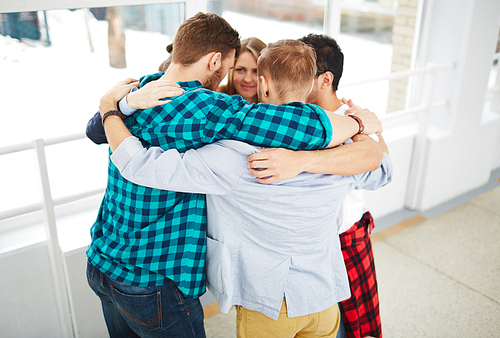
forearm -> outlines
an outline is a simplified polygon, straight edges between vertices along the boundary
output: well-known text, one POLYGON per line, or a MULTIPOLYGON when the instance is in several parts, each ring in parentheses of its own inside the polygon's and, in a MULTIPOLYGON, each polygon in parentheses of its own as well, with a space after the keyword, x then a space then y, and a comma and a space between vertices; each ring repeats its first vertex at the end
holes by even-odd
POLYGON ((136 184, 152 188, 192 193, 215 194, 225 194, 230 189, 222 177, 218 176, 204 159, 200 152, 209 152, 208 159, 217 158, 217 146, 203 148, 196 150, 192 149, 185 153, 180 153, 175 149, 164 150, 159 147, 144 148, 140 141, 135 137, 127 137, 111 155, 111 159, 118 169, 123 177, 136 184))
POLYGON ((332 133, 331 123, 327 115, 322 108, 314 105, 294 103, 279 106, 265 104, 251 105, 239 102, 240 96, 230 97, 223 102, 217 100, 213 106, 229 107, 223 110, 218 107, 215 113, 211 112, 205 115, 210 122, 204 129, 204 143, 210 143, 222 139, 232 139, 266 147, 283 147, 288 149, 299 150, 322 149, 330 144, 332 133))
MULTIPOLYGON (((124 123, 121 117, 116 115, 111 115, 106 117, 102 124, 104 128, 105 134, 111 149, 113 151, 128 137, 133 136, 127 128, 124 123)), ((111 100, 101 99, 101 103, 99 107, 100 112, 102 116, 107 112, 112 110, 116 110, 116 103, 111 100)))
POLYGON ((345 176, 360 174, 366 172, 375 170, 380 167, 383 155, 383 147, 377 142, 369 138, 362 141, 355 142, 334 148, 314 151, 300 151, 295 154, 300 157, 299 163, 303 163, 303 171, 313 173, 342 175, 345 176))
POLYGON ((130 132, 125 125, 123 121, 119 116, 114 115, 106 118, 104 124, 104 128, 106 135, 111 151, 116 151, 115 150, 127 137, 134 136, 130 132))
POLYGON ((328 113, 332 127, 333 132, 332 139, 328 147, 334 147, 339 145, 345 142, 353 136, 357 134, 359 130, 359 125, 353 118, 345 116, 340 116, 336 114, 332 113, 328 113))

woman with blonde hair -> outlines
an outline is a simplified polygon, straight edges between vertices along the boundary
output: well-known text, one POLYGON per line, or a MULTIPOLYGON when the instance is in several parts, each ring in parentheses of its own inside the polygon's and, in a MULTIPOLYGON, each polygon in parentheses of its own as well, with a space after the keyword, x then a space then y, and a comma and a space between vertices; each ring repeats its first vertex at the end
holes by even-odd
POLYGON ((229 70, 227 77, 228 81, 227 85, 223 85, 219 87, 219 91, 230 95, 239 94, 244 99, 250 103, 258 103, 257 92, 257 84, 258 80, 257 75, 257 61, 262 51, 267 45, 259 39, 254 37, 252 37, 241 41, 241 50, 239 56, 235 61, 233 68, 229 70))
MULTIPOLYGON (((227 85, 223 85, 219 86, 218 91, 231 95, 239 94, 244 99, 250 103, 258 103, 257 92, 257 61, 262 51, 267 45, 259 39, 254 37, 252 37, 241 41, 241 48, 239 56, 235 61, 233 68, 229 70, 227 75, 228 81, 227 85)), ((169 57, 160 65, 158 71, 165 72, 170 64, 172 55, 172 43, 166 47, 169 57)))

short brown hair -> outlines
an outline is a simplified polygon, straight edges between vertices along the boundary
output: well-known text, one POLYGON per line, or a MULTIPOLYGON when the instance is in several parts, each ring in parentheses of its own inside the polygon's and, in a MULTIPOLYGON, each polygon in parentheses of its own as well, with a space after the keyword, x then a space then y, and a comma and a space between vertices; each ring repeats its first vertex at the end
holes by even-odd
POLYGON ((236 58, 239 54, 240 46, 240 41, 238 32, 231 27, 224 19, 216 14, 200 12, 182 23, 179 28, 173 42, 173 48, 172 63, 180 64, 184 66, 188 66, 196 62, 206 55, 212 52, 221 52, 224 60, 232 50, 236 50, 236 58))
POLYGON ((258 60, 258 72, 259 76, 265 76, 271 80, 273 84, 273 88, 277 91, 278 98, 282 99, 291 95, 297 96, 301 96, 306 99, 317 69, 316 64, 316 56, 313 48, 297 40, 281 40, 275 43, 270 43, 262 52, 258 60))
MULTIPOLYGON (((266 46, 264 42, 259 39, 255 37, 252 37, 247 39, 241 40, 241 44, 240 55, 245 52, 249 52, 254 56, 256 63, 262 51, 266 46)), ((234 67, 228 71, 228 75, 227 94, 232 95, 237 94, 237 93, 234 87, 233 79, 234 67)), ((238 58, 235 58, 235 66, 238 58)))

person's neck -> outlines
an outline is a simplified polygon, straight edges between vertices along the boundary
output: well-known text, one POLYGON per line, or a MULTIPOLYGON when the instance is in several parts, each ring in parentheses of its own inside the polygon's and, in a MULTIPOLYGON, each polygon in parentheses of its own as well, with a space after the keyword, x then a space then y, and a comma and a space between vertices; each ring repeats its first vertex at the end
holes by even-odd
POLYGON ((258 103, 258 97, 256 94, 255 96, 248 98, 249 97, 245 98, 244 98, 247 102, 252 103, 258 103))
POLYGON ((204 76, 199 72, 197 68, 193 66, 186 67, 176 64, 171 64, 167 70, 162 77, 162 79, 167 80, 174 82, 179 82, 194 81, 196 80, 203 84, 204 76))
POLYGON ((267 102, 267 103, 275 105, 280 105, 292 102, 297 102, 306 103, 306 99, 293 96, 286 97, 279 99, 281 98, 277 98, 271 95, 268 99, 267 102))
POLYGON ((329 93, 324 93, 319 99, 317 104, 324 109, 328 111, 335 111, 340 108, 343 104, 338 98, 335 91, 333 91, 329 93))

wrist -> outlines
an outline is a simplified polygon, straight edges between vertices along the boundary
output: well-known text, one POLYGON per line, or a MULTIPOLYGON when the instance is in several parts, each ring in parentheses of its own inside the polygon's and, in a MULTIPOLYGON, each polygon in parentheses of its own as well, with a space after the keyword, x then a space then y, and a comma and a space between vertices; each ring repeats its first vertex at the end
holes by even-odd
POLYGON ((125 99, 129 107, 135 110, 137 110, 140 108, 135 104, 134 100, 135 96, 134 93, 137 91, 133 91, 126 95, 125 99))
POLYGON ((355 115, 346 115, 348 116, 355 120, 358 126, 358 132, 357 130, 356 135, 359 134, 363 133, 363 132, 365 128, 361 119, 361 118, 355 115))
POLYGON ((115 109, 114 109, 106 111, 103 115, 101 112, 102 120, 103 127, 104 125, 106 120, 110 118, 120 118, 123 122, 126 118, 126 116, 117 110, 115 109))
POLYGON ((99 111, 101 115, 101 119, 105 113, 112 110, 117 110, 117 106, 114 102, 108 101, 101 101, 99 107, 99 111))

